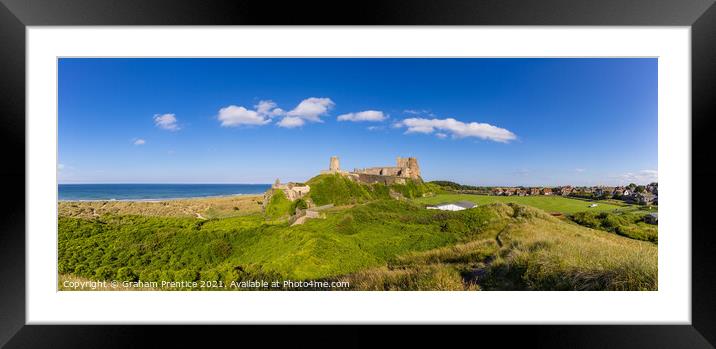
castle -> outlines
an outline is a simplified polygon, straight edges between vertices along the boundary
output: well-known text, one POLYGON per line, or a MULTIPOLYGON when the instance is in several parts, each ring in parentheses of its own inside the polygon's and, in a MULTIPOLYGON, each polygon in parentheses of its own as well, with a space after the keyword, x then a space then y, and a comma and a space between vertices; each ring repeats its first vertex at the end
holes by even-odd
POLYGON ((360 182, 372 184, 373 183, 381 183, 389 185, 394 183, 401 184, 405 184, 407 179, 420 179, 420 169, 416 158, 412 157, 405 158, 397 157, 396 166, 363 168, 359 169, 357 168, 350 172, 346 171, 340 169, 339 157, 332 156, 329 163, 329 169, 321 171, 322 174, 340 174, 360 182))
MULTIPOLYGON (((331 156, 329 164, 329 170, 321 170, 321 174, 339 174, 357 182, 370 184, 379 183, 387 185, 396 184, 406 184, 406 179, 416 180, 420 180, 420 169, 416 158, 412 157, 405 158, 397 157, 396 166, 380 167, 375 167, 359 169, 355 169, 351 172, 340 169, 340 162, 338 156, 331 156)), ((281 190, 290 201, 294 201, 303 197, 310 192, 311 188, 308 184, 291 182, 282 184, 278 178, 269 190, 264 194, 264 204, 267 204, 270 198, 275 190, 281 190)))
MULTIPOLYGON (((331 156, 328 170, 322 170, 320 174, 336 174, 344 176, 353 181, 368 184, 378 183, 387 185, 398 184, 405 184, 410 180, 422 180, 420 176, 420 169, 416 158, 412 157, 405 158, 397 157, 396 166, 366 168, 349 171, 341 170, 338 156, 331 156)), ((278 178, 271 188, 265 192, 262 204, 265 209, 276 191, 280 190, 288 200, 293 201, 300 199, 307 195, 311 190, 310 186, 304 183, 299 183, 291 182, 282 184, 278 178)), ((305 209, 296 209, 295 213, 292 213, 291 219, 292 225, 301 224, 308 218, 322 218, 326 216, 319 212, 320 208, 310 207, 312 205, 309 199, 309 208, 305 209)))

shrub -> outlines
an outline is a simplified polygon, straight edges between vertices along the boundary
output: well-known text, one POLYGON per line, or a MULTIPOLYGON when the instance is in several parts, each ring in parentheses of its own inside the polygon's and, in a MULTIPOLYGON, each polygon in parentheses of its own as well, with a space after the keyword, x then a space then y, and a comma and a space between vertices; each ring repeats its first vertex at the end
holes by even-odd
POLYGON ((210 242, 208 246, 212 260, 222 260, 230 256, 232 252, 232 248, 231 244, 227 241, 222 239, 217 239, 210 242))
POLYGON ((644 217, 640 215, 631 213, 613 213, 603 212, 599 213, 591 212, 579 212, 568 217, 576 223, 594 229, 603 230, 634 239, 658 243, 658 227, 644 223, 643 222, 644 217))
POLYGON ((351 235, 356 233, 358 232, 355 227, 354 224, 354 219, 352 215, 347 215, 337 223, 336 227, 336 231, 341 234, 351 235))
POLYGON ((122 267, 117 270, 117 272, 116 279, 122 281, 136 281, 139 279, 137 275, 130 268, 126 267, 122 267))
POLYGON ((101 280, 113 280, 115 275, 114 271, 109 267, 105 266, 101 266, 95 270, 94 276, 98 279, 101 280))
POLYGON ((294 201, 292 211, 294 212, 298 209, 307 209, 308 207, 308 205, 305 200, 301 198, 294 201))

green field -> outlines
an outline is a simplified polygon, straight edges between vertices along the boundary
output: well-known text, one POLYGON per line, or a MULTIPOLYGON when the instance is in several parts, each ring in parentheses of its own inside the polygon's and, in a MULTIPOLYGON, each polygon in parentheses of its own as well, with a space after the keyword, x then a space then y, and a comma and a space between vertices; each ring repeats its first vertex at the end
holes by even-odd
POLYGON ((63 279, 169 281, 220 280, 226 283, 243 280, 349 280, 352 289, 359 290, 650 290, 656 289, 657 245, 579 226, 553 217, 543 211, 522 205, 494 204, 457 212, 426 210, 419 204, 407 201, 387 199, 326 211, 327 218, 310 220, 300 226, 290 226, 284 222, 266 219, 262 214, 204 220, 196 218, 107 215, 91 218, 59 217, 59 272, 63 279))
POLYGON ((434 204, 446 202, 465 201, 469 201, 479 205, 484 205, 494 203, 513 203, 535 207, 550 213, 556 212, 564 214, 571 214, 584 211, 603 212, 608 212, 621 211, 635 209, 637 206, 623 205, 616 205, 612 203, 600 202, 593 202, 556 196, 494 196, 463 194, 438 194, 438 195, 416 199, 415 201, 424 204, 434 204), (598 207, 588 207, 593 203, 597 203, 598 207))

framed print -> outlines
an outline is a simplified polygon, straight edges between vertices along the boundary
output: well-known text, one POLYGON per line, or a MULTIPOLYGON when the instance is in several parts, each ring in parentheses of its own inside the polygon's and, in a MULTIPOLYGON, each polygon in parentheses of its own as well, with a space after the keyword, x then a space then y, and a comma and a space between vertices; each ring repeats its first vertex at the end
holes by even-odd
MULTIPOLYGON (((128 325, 295 325, 448 324, 457 325, 448 342, 468 331, 476 336, 520 332, 519 345, 543 344, 556 347, 710 347, 716 342, 713 293, 713 236, 709 234, 706 192, 713 173, 708 164, 714 77, 714 9, 710 1, 619 4, 619 11, 605 3, 535 4, 480 3, 412 4, 409 11, 396 3, 346 4, 353 12, 315 5, 274 10, 255 4, 122 4, 71 2, 61 8, 51 2, 6 2, 2 8, 3 136, 8 161, 2 169, 8 192, 2 238, 3 291, 1 342, 9 347, 56 346, 127 346, 135 335, 148 335, 147 346, 180 344, 184 341, 169 332, 187 333, 195 328, 128 325), (274 12, 270 20, 255 16, 274 12)), ((252 327, 201 327, 210 337, 242 331, 248 342, 267 343, 252 327)), ((360 328, 340 326, 331 329, 344 344, 371 343, 360 328)), ((303 326, 274 328, 292 338, 322 329, 303 326)))

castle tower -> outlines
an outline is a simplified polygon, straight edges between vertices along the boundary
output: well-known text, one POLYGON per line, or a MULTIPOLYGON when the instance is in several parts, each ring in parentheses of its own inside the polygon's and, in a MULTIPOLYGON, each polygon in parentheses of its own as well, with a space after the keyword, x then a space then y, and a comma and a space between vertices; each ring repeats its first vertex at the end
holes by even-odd
POLYGON ((334 172, 339 172, 340 170, 339 159, 337 156, 333 156, 330 158, 329 171, 334 172))
POLYGON ((410 169, 410 176, 414 178, 416 178, 420 177, 420 169, 417 160, 418 159, 414 157, 410 157, 407 159, 408 165, 407 167, 410 169))

